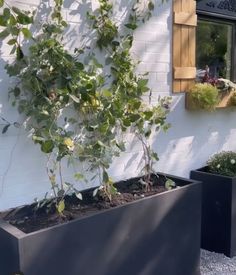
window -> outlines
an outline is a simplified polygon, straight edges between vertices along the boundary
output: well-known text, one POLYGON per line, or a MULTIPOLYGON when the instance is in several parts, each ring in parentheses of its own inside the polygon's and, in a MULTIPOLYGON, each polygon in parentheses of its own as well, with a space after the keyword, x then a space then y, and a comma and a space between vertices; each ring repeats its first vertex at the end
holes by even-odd
POLYGON ((215 21, 208 19, 199 19, 196 33, 197 37, 196 50, 196 54, 197 80, 201 80, 204 76, 204 72, 206 72, 210 78, 220 78, 233 79, 233 72, 232 68, 234 65, 232 60, 233 52, 233 39, 234 25, 226 22, 215 21))
POLYGON ((173 93, 188 92, 195 83, 196 79, 196 74, 200 79, 207 68, 211 77, 221 77, 236 82, 236 5, 235 7, 236 0, 216 0, 212 1, 206 0, 173 0, 173 60, 173 93))
POLYGON ((197 42, 196 43, 196 64, 198 75, 208 64, 209 68, 209 73, 211 77, 220 77, 228 79, 236 83, 236 39, 235 41, 236 33, 236 0, 216 0, 212 1, 206 0, 197 0, 197 7, 196 11, 198 15, 198 25, 196 29, 197 42))

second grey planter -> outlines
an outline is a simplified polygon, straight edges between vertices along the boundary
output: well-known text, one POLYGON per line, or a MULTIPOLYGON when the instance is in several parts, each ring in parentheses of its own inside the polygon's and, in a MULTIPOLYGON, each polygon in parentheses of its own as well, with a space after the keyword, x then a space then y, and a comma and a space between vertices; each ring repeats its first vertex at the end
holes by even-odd
POLYGON ((224 253, 226 256, 231 257, 236 256, 236 177, 229 177, 207 172, 207 166, 199 169, 191 171, 190 178, 197 180, 202 181, 202 215, 201 238, 201 247, 208 250, 220 253, 224 253))

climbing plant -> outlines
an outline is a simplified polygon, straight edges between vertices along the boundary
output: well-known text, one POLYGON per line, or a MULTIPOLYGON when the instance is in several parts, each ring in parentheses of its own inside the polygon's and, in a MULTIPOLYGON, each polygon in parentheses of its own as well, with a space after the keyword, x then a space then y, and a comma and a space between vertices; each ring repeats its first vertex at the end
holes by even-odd
POLYGON ((143 150, 143 156, 144 166, 142 170, 145 179, 141 181, 148 190, 152 184, 151 175, 154 171, 153 166, 154 162, 158 160, 158 156, 151 148, 148 141, 152 133, 161 129, 167 130, 169 126, 166 122, 166 116, 169 110, 170 101, 169 97, 162 99, 157 106, 148 106, 143 102, 142 97, 145 93, 151 92, 148 86, 148 80, 147 75, 136 75, 135 70, 137 65, 133 60, 131 56, 131 49, 133 42, 133 33, 140 23, 142 23, 149 19, 151 12, 154 8, 153 1, 147 1, 145 7, 140 8, 140 1, 136 1, 133 6, 129 15, 128 22, 123 23, 126 28, 125 33, 119 31, 118 27, 115 22, 111 20, 112 16, 112 5, 106 0, 100 0, 100 8, 97 14, 88 15, 93 23, 93 27, 97 30, 98 38, 97 43, 99 48, 105 51, 106 60, 109 65, 113 81, 110 88, 114 102, 112 113, 114 114, 120 126, 120 131, 126 132, 130 127, 141 143, 143 150))
MULTIPOLYGON (((136 0, 129 14, 128 20, 119 26, 113 18, 113 6, 109 0, 99 0, 99 9, 88 13, 88 23, 96 33, 95 48, 89 49, 85 48, 75 49, 73 53, 66 50, 63 40, 63 35, 66 31, 67 23, 63 18, 61 12, 64 0, 54 0, 55 6, 52 10, 48 22, 42 25, 39 33, 35 35, 31 31, 31 27, 34 23, 35 12, 24 11, 9 5, 6 1, 0 0, 0 7, 4 10, 0 16, 0 26, 4 28, 0 34, 0 38, 12 47, 11 54, 15 54, 16 58, 13 63, 6 66, 7 73, 16 79, 15 84, 9 92, 13 104, 21 114, 25 115, 28 129, 33 133, 32 138, 35 143, 40 145, 41 151, 48 156, 47 171, 55 198, 56 208, 62 216, 65 206, 64 196, 70 192, 75 192, 78 198, 82 199, 81 193, 76 190, 73 185, 63 180, 62 161, 85 163, 91 172, 99 177, 101 188, 95 190, 94 195, 98 192, 102 192, 111 200, 116 191, 112 180, 107 172, 114 156, 119 156, 120 152, 125 150, 125 144, 121 138, 130 128, 140 141, 143 147, 144 155, 144 182, 147 188, 151 183, 151 174, 153 170, 153 161, 158 159, 157 154, 152 151, 148 139, 153 132, 162 129, 167 129, 166 118, 169 108, 169 98, 162 99, 157 105, 153 106, 143 103, 142 96, 150 92, 147 76, 134 74, 137 64, 132 60, 130 52, 133 41, 133 32, 140 24, 149 19, 154 6, 152 1, 145 1, 145 6, 141 5, 141 1, 136 0), (96 58, 96 46, 105 58, 104 64, 107 70, 96 58), (124 32, 120 32, 124 28, 124 32)), ((86 173, 81 172, 74 174, 77 180, 87 180, 86 173)))

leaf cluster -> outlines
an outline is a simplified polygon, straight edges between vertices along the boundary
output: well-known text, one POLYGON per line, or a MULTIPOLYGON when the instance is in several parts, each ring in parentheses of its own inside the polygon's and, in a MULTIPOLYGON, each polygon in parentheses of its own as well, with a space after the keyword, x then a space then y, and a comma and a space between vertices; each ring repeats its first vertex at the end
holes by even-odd
POLYGON ((190 99, 195 106, 197 106, 202 109, 210 111, 214 110, 220 100, 219 96, 219 92, 217 88, 214 86, 208 83, 197 83, 191 90, 189 94, 190 98, 190 99))
POLYGON ((211 173, 214 173, 222 175, 231 177, 235 177, 236 175, 236 153, 231 151, 222 151, 222 152, 215 154, 207 161, 208 168, 211 173))
MULTIPOLYGON (((107 0, 99 0, 100 8, 94 13, 87 13, 93 28, 97 33, 96 44, 106 57, 106 65, 110 70, 110 74, 106 76, 104 68, 98 61, 93 50, 87 51, 83 49, 75 50, 73 54, 67 51, 63 43, 63 32, 67 24, 61 16, 63 0, 55 0, 55 7, 51 15, 51 21, 42 25, 41 34, 35 38, 21 26, 33 23, 33 17, 26 12, 21 11, 13 7, 1 15, 4 29, 15 38, 12 54, 16 53, 15 63, 5 66, 9 76, 17 79, 16 85, 9 90, 13 105, 27 118, 27 127, 33 134, 32 138, 35 143, 40 145, 41 151, 48 156, 47 172, 56 201, 57 210, 62 215, 65 207, 64 197, 68 190, 73 190, 81 198, 80 193, 63 180, 61 164, 62 159, 67 159, 69 164, 78 161, 89 165, 88 169, 99 177, 103 192, 111 200, 116 191, 112 181, 107 172, 113 159, 126 149, 121 136, 131 129, 141 141, 144 152, 144 172, 147 176, 148 185, 153 168, 153 162, 159 159, 147 141, 153 132, 166 129, 170 126, 166 122, 166 117, 169 111, 170 99, 165 97, 155 106, 147 106, 142 99, 143 94, 150 93, 147 75, 136 75, 135 70, 137 64, 132 60, 130 52, 133 41, 133 31, 142 20, 141 14, 137 13, 139 0, 135 5, 131 12, 128 22, 124 24, 129 31, 125 34, 120 34, 112 16, 113 5, 107 0), (23 52, 18 37, 21 31, 26 39, 32 38, 31 44, 27 53, 23 52), (13 34, 12 30, 15 26, 20 31, 13 34), (56 175, 57 170, 59 174, 59 184, 56 175), (85 56, 86 61, 82 58, 81 53, 85 56), (109 84, 105 81, 110 78, 109 84)), ((148 2, 147 9, 148 13, 154 8, 152 2, 148 2)), ((86 180, 83 174, 76 180, 86 180)), ((146 12, 143 17, 146 21, 146 12)))

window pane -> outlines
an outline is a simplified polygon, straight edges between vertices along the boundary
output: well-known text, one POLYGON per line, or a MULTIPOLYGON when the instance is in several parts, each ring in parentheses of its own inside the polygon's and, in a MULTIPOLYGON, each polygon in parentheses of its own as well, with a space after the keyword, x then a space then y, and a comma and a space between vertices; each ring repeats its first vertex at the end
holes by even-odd
POLYGON ((197 30, 197 70, 197 74, 199 82, 203 78, 206 67, 209 71, 209 76, 212 78, 218 78, 220 77, 230 79, 231 75, 231 64, 232 34, 233 30, 232 25, 224 23, 219 23, 201 20, 199 20, 197 30))

